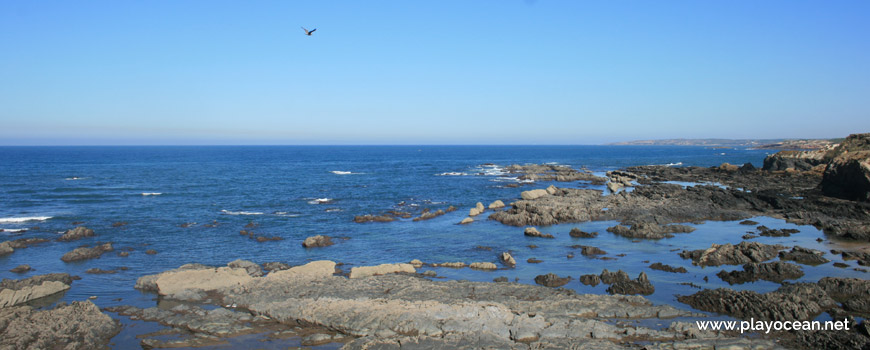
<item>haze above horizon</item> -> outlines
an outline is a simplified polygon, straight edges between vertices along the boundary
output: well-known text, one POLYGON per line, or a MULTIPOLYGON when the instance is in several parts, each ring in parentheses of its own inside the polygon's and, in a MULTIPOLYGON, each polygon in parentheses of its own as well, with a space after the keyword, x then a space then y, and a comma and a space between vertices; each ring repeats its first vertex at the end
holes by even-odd
POLYGON ((594 144, 645 139, 708 138, 743 139, 838 138, 870 129, 870 2, 754 1, 659 2, 567 1, 489 1, 402 2, 164 1, 138 2, 84 1, 0 2, 0 145, 23 145, 380 144, 594 144), (300 27, 318 30, 308 37, 300 27))

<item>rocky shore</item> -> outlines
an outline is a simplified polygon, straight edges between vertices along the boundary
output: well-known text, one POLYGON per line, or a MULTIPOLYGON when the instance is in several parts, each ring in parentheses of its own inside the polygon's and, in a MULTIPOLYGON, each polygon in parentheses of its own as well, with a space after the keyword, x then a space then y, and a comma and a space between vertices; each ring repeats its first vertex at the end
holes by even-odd
MULTIPOLYGON (((530 240, 529 250, 561 239, 552 224, 615 221, 588 233, 575 227, 565 236, 588 245, 564 244, 561 257, 603 264, 591 274, 544 273, 533 278, 536 285, 507 282, 509 278, 493 274, 495 283, 431 279, 437 272, 420 268, 473 269, 477 273, 518 270, 544 261, 509 249, 482 247, 492 259, 424 263, 417 259, 407 263, 343 267, 333 261, 319 260, 295 267, 279 261, 261 264, 239 259, 222 266, 191 264, 139 278, 134 288, 157 295, 157 307, 115 306, 104 310, 134 320, 157 322, 168 330, 142 337, 140 345, 149 348, 219 345, 225 338, 267 333, 282 337, 299 337, 304 347, 337 342, 343 349, 466 348, 555 349, 562 348, 628 349, 753 348, 870 348, 868 325, 860 319, 870 317, 870 280, 840 277, 808 278, 815 266, 831 263, 832 254, 786 241, 761 241, 770 238, 791 239, 808 229, 769 228, 747 218, 767 216, 822 229, 826 240, 849 244, 830 253, 841 256, 840 267, 860 268, 843 263, 855 259, 861 267, 870 265, 870 252, 854 248, 870 241, 870 133, 850 136, 838 145, 813 151, 786 151, 769 156, 760 170, 750 164, 701 167, 641 166, 607 172, 605 177, 560 165, 511 165, 504 171, 527 183, 551 181, 557 184, 523 191, 511 201, 492 198, 468 208, 468 217, 448 219, 469 229, 488 218, 517 229, 517 238, 530 240), (674 256, 666 263, 645 261, 633 272, 606 270, 606 261, 627 256, 595 241, 606 235, 633 242, 674 243, 698 230, 705 221, 741 221, 741 243, 707 242, 691 249, 678 245, 660 253, 674 256), (856 327, 848 332, 786 332, 746 337, 733 332, 699 331, 691 321, 718 315, 736 319, 783 320, 812 320, 822 315, 850 320, 856 327), (676 298, 682 307, 653 304, 655 273, 685 278, 695 289, 676 298), (720 285, 703 287, 688 269, 713 268, 720 285), (610 295, 580 294, 561 287, 601 285, 610 295), (760 292, 736 286, 759 281, 777 286, 760 292)), ((72 349, 106 348, 122 326, 90 301, 52 304, 74 284, 74 276, 54 273, 0 281, 0 348, 51 348, 54 343, 72 349)), ((58 233, 57 239, 26 238, 0 242, 0 257, 46 242, 69 244, 61 258, 64 264, 85 264, 116 250, 112 243, 94 242, 95 231, 82 226, 58 233)), ((460 209, 446 204, 440 209, 393 210, 353 217, 354 222, 381 227, 403 220, 420 226, 460 209)), ((357 240, 323 234, 300 239, 294 246, 316 255, 357 240)), ((118 273, 113 269, 88 268, 85 273, 96 275, 118 273)), ((260 241, 274 240, 245 230, 241 234, 260 241)), ((30 273, 29 265, 20 265, 12 273, 30 273)), ((130 252, 118 247, 121 258, 130 252)))
MULTIPOLYGON (((421 348, 543 348, 588 347, 602 349, 623 349, 638 341, 647 342, 656 348, 671 348, 677 346, 706 347, 749 346, 760 349, 779 348, 773 340, 740 338, 714 332, 700 338, 683 323, 669 320, 678 317, 704 317, 698 314, 666 306, 657 306, 642 297, 621 295, 578 295, 572 291, 514 283, 488 283, 457 281, 434 282, 417 275, 412 267, 386 266, 370 267, 380 272, 362 277, 346 277, 335 274, 336 263, 329 261, 317 261, 256 277, 243 268, 191 265, 159 274, 141 277, 136 288, 159 293, 163 298, 214 304, 222 307, 208 311, 187 306, 178 306, 168 310, 119 307, 111 311, 153 321, 195 334, 190 340, 194 344, 209 336, 247 333, 265 329, 281 332, 307 332, 299 327, 315 329, 324 341, 344 343, 342 349, 421 348), (671 326, 661 328, 649 328, 635 324, 632 320, 659 320, 671 326)), ((611 282, 615 284, 624 282, 616 274, 611 282)), ((142 344, 156 344, 160 341, 145 339, 142 344)), ((181 346, 187 343, 177 342, 172 346, 181 346)))

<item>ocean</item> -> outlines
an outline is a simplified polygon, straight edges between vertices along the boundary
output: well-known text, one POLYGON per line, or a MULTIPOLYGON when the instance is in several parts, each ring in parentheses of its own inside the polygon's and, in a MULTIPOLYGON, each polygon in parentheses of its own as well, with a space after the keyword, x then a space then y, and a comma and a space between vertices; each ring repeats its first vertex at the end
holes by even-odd
MULTIPOLYGON (((655 303, 690 309, 675 298, 698 291, 686 281, 707 288, 725 287, 767 292, 780 286, 766 281, 730 286, 714 275, 721 270, 740 270, 739 266, 700 268, 677 256, 680 250, 709 248, 711 243, 738 243, 749 227, 731 221, 693 224, 698 230, 669 239, 633 241, 604 231, 617 222, 592 222, 539 227, 542 232, 555 235, 557 239, 546 240, 524 237, 522 227, 510 227, 479 215, 471 225, 456 225, 478 201, 486 205, 497 199, 509 203, 518 199, 521 191, 551 186, 601 189, 605 187, 575 182, 563 183, 548 182, 522 183, 502 170, 510 164, 549 163, 588 169, 597 173, 634 165, 716 166, 722 163, 760 165, 769 150, 693 147, 617 146, 153 146, 145 147, 0 147, 0 241, 33 237, 52 239, 0 258, 0 278, 20 278, 59 271, 81 277, 67 293, 51 301, 83 300, 95 295, 94 302, 102 307, 116 305, 154 306, 155 295, 134 290, 136 278, 191 263, 222 265, 239 258, 261 263, 275 261, 296 265, 323 258, 342 263, 345 271, 354 266, 421 260, 428 263, 457 262, 497 262, 496 253, 510 250, 518 262, 517 268, 494 271, 424 267, 419 271, 434 270, 440 278, 488 281, 500 276, 532 285, 535 276, 552 272, 575 279, 564 287, 583 293, 605 293, 606 286, 588 287, 576 281, 580 275, 623 269, 633 278, 646 271, 657 292, 647 297, 655 303), (452 205, 459 209, 428 221, 401 220, 388 223, 354 223, 354 216, 397 210, 419 215, 422 209, 444 209, 452 205), (112 242, 116 250, 96 259, 73 263, 61 262, 61 255, 81 245, 92 245, 98 242, 112 242), (95 231, 96 236, 73 242, 56 242, 59 233, 75 227, 74 221, 95 231), (576 244, 592 245, 604 249, 613 260, 588 259, 569 246, 576 244), (300 246, 305 237, 321 234, 333 236, 335 246, 307 249, 300 246), (652 261, 688 268, 687 274, 668 273, 647 268, 652 261), (568 237, 573 227, 600 233, 595 239, 580 239, 568 237), (254 232, 256 236, 281 238, 262 242, 240 234, 241 229, 254 232), (29 264, 34 270, 23 275, 8 271, 20 264, 29 264), (114 274, 86 274, 88 268, 118 271, 114 274), (537 264, 525 263, 529 257, 544 261, 537 264), (130 251, 129 257, 118 256, 119 251, 130 251), (151 248, 158 254, 144 254, 151 248)), ((797 245, 829 252, 831 242, 815 242, 824 235, 812 226, 798 226, 773 218, 760 217, 752 219, 772 228, 797 228, 801 232, 791 237, 758 237, 755 242, 797 245)), ((857 276, 863 273, 830 265, 802 266, 806 274, 800 281, 815 281, 824 276, 857 276)), ((840 257, 827 254, 828 260, 841 261, 840 257)))

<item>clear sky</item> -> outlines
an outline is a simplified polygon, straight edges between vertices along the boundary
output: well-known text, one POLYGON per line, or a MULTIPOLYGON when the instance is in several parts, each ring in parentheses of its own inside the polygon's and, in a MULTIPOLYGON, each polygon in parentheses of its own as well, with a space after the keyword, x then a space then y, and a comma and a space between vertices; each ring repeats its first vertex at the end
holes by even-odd
POLYGON ((522 1, 499 0, 423 1, 0 1, 0 145, 58 144, 591 144, 638 139, 683 138, 825 138, 870 131, 870 1, 747 0, 743 1, 522 1), (306 37, 300 26, 318 30, 306 37))

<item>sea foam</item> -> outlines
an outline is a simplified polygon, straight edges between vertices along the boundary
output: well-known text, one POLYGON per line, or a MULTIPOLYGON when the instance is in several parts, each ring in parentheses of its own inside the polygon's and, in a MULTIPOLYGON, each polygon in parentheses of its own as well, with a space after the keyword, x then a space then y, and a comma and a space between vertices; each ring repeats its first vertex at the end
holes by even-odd
POLYGON ((53 218, 49 216, 41 216, 39 217, 18 217, 0 218, 0 224, 5 223, 18 223, 32 221, 43 221, 53 218))
POLYGON ((263 215, 263 212, 259 212, 237 211, 237 212, 225 210, 221 210, 222 213, 228 215, 263 215))
POLYGON ((321 204, 332 203, 334 200, 330 198, 314 198, 316 199, 309 200, 308 203, 311 204, 321 204))

